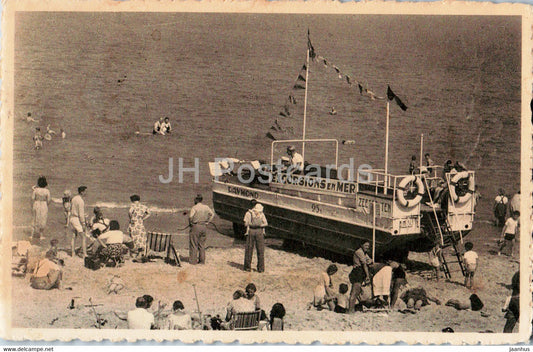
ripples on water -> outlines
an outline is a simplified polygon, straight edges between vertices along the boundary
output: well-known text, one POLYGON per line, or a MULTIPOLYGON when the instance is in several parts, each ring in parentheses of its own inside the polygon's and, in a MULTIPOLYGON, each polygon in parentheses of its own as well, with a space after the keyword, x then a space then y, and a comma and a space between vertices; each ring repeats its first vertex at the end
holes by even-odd
MULTIPOLYGON (((232 156, 242 159, 269 159, 269 140, 264 137, 285 102, 305 58, 307 27, 317 52, 380 95, 385 95, 388 83, 410 108, 405 112, 391 104, 390 170, 395 173, 406 173, 411 154, 419 155, 419 134, 424 133, 425 149, 437 163, 442 163, 448 158, 462 161, 477 172, 477 179, 484 198, 479 208, 479 219, 490 219, 491 200, 500 186, 513 194, 519 187, 520 151, 520 18, 503 17, 357 16, 325 15, 321 16, 229 14, 41 13, 18 13, 17 17, 14 157, 15 209, 29 210, 15 214, 15 223, 28 222, 30 217, 29 198, 31 187, 39 174, 47 175, 53 195, 58 197, 66 187, 73 190, 80 184, 88 184, 90 202, 127 202, 130 194, 139 193, 147 203, 163 207, 189 207, 196 192, 211 197, 207 162, 216 157, 232 156), (43 119, 42 127, 49 123, 58 131, 60 126, 68 132, 66 141, 54 140, 37 153, 32 148, 33 125, 20 121, 29 112, 43 119), (168 171, 168 157, 185 158, 185 166, 192 167, 194 157, 201 158, 200 184, 193 184, 192 174, 185 175, 184 183, 160 184, 157 176, 168 171), (171 117, 175 133, 167 137, 135 136, 135 130, 150 132, 153 121, 161 116, 171 117)), ((381 169, 384 161, 385 105, 382 101, 369 101, 337 77, 334 71, 317 63, 311 65, 309 95, 307 138, 356 139, 356 145, 340 146, 341 161, 354 157, 357 165, 365 163, 381 169), (336 117, 327 113, 333 105, 337 111, 336 117)), ((299 103, 291 119, 279 118, 280 123, 301 132, 303 94, 301 90, 296 97, 299 103)), ((332 157, 332 152, 308 146, 308 161, 321 162, 332 157)))

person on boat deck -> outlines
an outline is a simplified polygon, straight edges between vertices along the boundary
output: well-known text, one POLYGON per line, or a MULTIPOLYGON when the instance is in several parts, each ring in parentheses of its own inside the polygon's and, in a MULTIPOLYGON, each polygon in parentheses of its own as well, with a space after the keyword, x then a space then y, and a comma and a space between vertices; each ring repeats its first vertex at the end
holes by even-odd
POLYGON ((447 173, 450 173, 453 168, 452 160, 448 159, 443 166, 443 173, 442 178, 445 179, 447 173))
POLYGON ((457 160, 453 167, 457 172, 467 171, 465 170, 467 170, 465 165, 462 163, 458 161, 457 160))
POLYGON ((172 129, 171 126, 169 119, 169 117, 165 117, 164 120, 164 121, 161 125, 161 130, 163 135, 168 134, 170 134, 172 129))
POLYGON ((412 155, 410 164, 409 165, 409 174, 414 174, 417 168, 416 161, 416 156, 414 155, 412 155))
POLYGON ((164 135, 164 134, 161 127, 164 121, 162 117, 160 117, 159 120, 154 123, 153 130, 153 135, 160 134, 164 135))
POLYGON ((287 154, 288 154, 290 158, 289 164, 289 171, 291 171, 294 173, 302 173, 304 169, 304 160, 301 154, 300 154, 296 152, 296 148, 294 146, 290 146, 288 147, 287 148, 287 154))
POLYGON ((427 153, 423 156, 425 157, 427 169, 430 174, 433 172, 433 168, 430 167, 434 165, 435 165, 433 161, 430 157, 430 155, 431 154, 427 153))

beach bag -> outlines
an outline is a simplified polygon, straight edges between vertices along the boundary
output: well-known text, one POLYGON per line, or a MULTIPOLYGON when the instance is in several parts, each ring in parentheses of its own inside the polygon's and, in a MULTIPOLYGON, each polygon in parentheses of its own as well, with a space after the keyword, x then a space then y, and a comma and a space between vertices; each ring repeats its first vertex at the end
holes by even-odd
POLYGON ((93 270, 97 270, 101 268, 102 264, 101 262, 98 258, 94 257, 85 257, 84 262, 84 266, 89 269, 93 270))
POLYGON ((472 294, 470 297, 472 311, 478 311, 482 309, 484 305, 480 299, 476 294, 472 294))
POLYGON ((250 211, 251 218, 250 223, 250 227, 254 228, 258 228, 261 226, 262 222, 262 213, 258 212, 250 211))

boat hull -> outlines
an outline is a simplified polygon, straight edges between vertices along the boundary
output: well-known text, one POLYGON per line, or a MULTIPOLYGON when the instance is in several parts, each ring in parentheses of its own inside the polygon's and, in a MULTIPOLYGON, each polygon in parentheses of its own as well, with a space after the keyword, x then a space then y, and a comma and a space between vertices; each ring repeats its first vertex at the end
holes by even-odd
MULTIPOLYGON (((367 241, 374 242, 373 228, 363 226, 340 219, 336 219, 293 209, 264 201, 267 192, 256 189, 238 195, 230 194, 213 190, 213 202, 216 213, 222 218, 237 224, 242 224, 245 213, 250 207, 250 199, 257 199, 264 205, 264 211, 269 223, 267 230, 267 236, 302 242, 343 255, 352 255, 362 242, 367 241)), ((394 257, 398 254, 405 255, 407 251, 428 251, 434 246, 433 242, 421 233, 408 235, 395 236, 386 231, 375 229, 375 246, 376 256, 394 257)))

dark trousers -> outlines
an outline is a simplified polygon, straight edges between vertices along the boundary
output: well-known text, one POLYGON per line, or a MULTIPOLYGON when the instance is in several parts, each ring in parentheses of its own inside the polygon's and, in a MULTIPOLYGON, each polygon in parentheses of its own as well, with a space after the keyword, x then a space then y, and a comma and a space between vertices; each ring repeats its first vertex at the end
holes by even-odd
POLYGON ((189 238, 189 264, 197 264, 198 262, 201 264, 205 264, 205 255, 206 233, 206 225, 200 224, 193 224, 190 231, 189 238))
POLYGON ((264 260, 265 244, 263 229, 250 229, 246 240, 246 244, 244 266, 244 270, 250 270, 253 254, 254 246, 256 247, 257 253, 258 262, 257 267, 258 272, 264 272, 265 268, 264 260))

